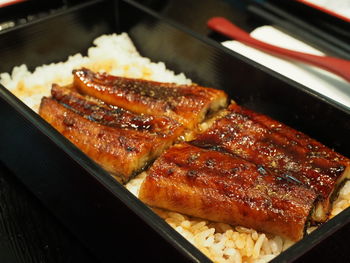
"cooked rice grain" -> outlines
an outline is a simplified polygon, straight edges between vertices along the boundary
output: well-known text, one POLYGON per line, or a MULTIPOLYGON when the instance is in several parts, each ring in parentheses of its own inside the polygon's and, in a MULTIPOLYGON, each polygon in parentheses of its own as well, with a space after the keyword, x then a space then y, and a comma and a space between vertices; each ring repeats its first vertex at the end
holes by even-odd
POLYGON ((72 70, 83 66, 95 71, 104 71, 114 75, 126 77, 142 78, 149 80, 168 82, 172 82, 180 84, 189 84, 192 82, 182 74, 177 75, 172 71, 166 69, 165 64, 161 62, 155 63, 150 61, 150 59, 140 56, 133 44, 131 40, 125 32, 121 34, 104 35, 94 40, 94 46, 88 49, 88 56, 84 56, 77 54, 69 57, 66 62, 53 63, 38 67, 31 73, 25 64, 14 68, 11 74, 7 73, 0 74, 0 83, 13 93, 37 113, 42 96, 49 96, 52 83, 56 83, 60 85, 67 85, 73 81, 72 70))
MULTIPOLYGON (((215 262, 223 262, 227 263, 246 262, 262 263, 270 261, 295 243, 290 240, 269 234, 260 233, 252 229, 240 226, 231 226, 227 224, 210 222, 204 220, 183 215, 179 213, 167 211, 162 209, 153 208, 154 211, 190 242, 194 245, 203 253, 215 262)), ((350 206, 350 181, 348 181, 340 191, 339 196, 333 205, 333 209, 331 213, 331 218, 346 208, 350 206)), ((126 187, 134 193, 138 193, 138 190, 147 174, 143 173, 129 182, 126 187)), ((318 227, 312 226, 306 232, 310 233, 318 227)))

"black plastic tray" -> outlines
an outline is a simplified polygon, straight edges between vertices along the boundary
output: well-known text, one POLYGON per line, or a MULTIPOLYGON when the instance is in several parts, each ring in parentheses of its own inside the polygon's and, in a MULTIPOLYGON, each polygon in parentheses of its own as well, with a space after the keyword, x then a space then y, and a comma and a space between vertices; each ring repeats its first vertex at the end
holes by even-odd
MULTIPOLYGON (((350 110, 341 108, 338 104, 312 92, 297 84, 235 53, 230 51, 211 40, 160 17, 155 13, 130 1, 90 1, 28 24, 10 30, 0 35, 0 72, 10 71, 13 66, 25 63, 32 69, 41 64, 66 60, 67 56, 79 52, 85 53, 93 39, 102 34, 116 32, 128 32, 141 54, 155 61, 164 61, 169 68, 178 72, 183 72, 195 82, 224 90, 239 103, 269 115, 308 134, 345 155, 350 156, 350 142, 347 137, 350 132, 350 110)), ((103 262, 138 262, 146 260, 150 262, 211 262, 207 258, 122 186, 43 120, 3 87, 0 87, 0 116, 2 123, 0 130, 0 161, 11 171, 39 198, 54 215, 58 218, 103 262)), ((276 261, 290 261, 297 258, 350 221, 349 208, 277 257, 276 261)))

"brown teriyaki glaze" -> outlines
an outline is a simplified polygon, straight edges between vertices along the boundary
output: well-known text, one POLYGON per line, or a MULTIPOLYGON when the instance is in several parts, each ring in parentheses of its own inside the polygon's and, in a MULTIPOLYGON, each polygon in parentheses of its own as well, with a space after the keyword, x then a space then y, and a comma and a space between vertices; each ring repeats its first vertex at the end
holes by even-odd
POLYGON ((88 156, 117 178, 124 182, 128 181, 131 176, 139 172, 158 156, 176 140, 183 130, 181 126, 166 136, 159 136, 153 133, 147 133, 143 131, 106 126, 82 116, 53 99, 44 97, 40 105, 39 114, 57 130, 80 149, 88 156))
POLYGON ((304 229, 317 196, 314 191, 301 185, 288 182, 284 180, 280 180, 266 169, 231 154, 200 148, 187 143, 183 143, 172 147, 157 159, 150 169, 146 178, 141 187, 139 197, 149 205, 175 211, 209 220, 253 228, 257 230, 275 234, 295 240, 301 239, 304 234, 304 229))
POLYGON ((274 120, 262 114, 257 113, 232 103, 228 108, 228 114, 220 119, 216 120, 212 127, 199 136, 192 143, 195 145, 207 148, 216 148, 231 153, 270 170, 282 181, 288 181, 298 184, 305 185, 313 190, 320 195, 320 201, 323 202, 325 209, 329 211, 330 205, 330 198, 339 180, 342 176, 346 168, 350 163, 348 159, 335 152, 313 139, 304 134, 274 120))
POLYGON ((63 87, 53 83, 51 91, 52 98, 59 102, 76 113, 90 120, 98 123, 104 125, 117 128, 136 130, 151 134, 154 134, 158 136, 170 136, 175 133, 179 136, 180 131, 183 130, 182 125, 167 117, 163 116, 153 116, 145 114, 139 114, 131 112, 122 108, 110 105, 96 99, 89 98, 80 94, 69 88, 63 87))
POLYGON ((158 116, 168 116, 179 122, 189 129, 194 129, 205 118, 205 114, 212 108, 215 110, 226 105, 227 95, 222 91, 210 88, 203 87, 196 85, 179 85, 171 83, 166 83, 121 77, 111 75, 104 73, 95 73, 85 68, 73 71, 74 79, 73 85, 81 92, 96 98, 100 99, 109 104, 124 108, 137 113, 143 113, 158 116))

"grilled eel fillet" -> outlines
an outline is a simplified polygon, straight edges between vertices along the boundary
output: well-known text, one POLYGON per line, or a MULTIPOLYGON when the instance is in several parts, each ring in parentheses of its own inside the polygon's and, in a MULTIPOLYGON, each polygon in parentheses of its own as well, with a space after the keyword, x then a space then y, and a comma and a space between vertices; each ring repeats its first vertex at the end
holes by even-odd
POLYGON ((254 228, 254 229, 279 235, 297 241, 303 237, 310 213, 317 196, 314 191, 296 183, 289 181, 282 177, 277 177, 273 175, 266 169, 231 154, 213 150, 203 149, 187 143, 182 143, 174 146, 169 149, 155 161, 150 170, 140 189, 139 198, 150 206, 158 207, 214 221, 254 228))
POLYGON ((198 124, 204 120, 208 112, 214 112, 221 108, 225 107, 227 103, 227 95, 222 91, 210 88, 207 88, 196 85, 178 85, 171 83, 163 83, 151 81, 113 76, 105 73, 95 73, 85 68, 73 71, 74 79, 73 84, 80 92, 102 100, 109 104, 124 108, 131 111, 139 113, 144 113, 157 116, 167 116, 177 121, 190 130, 196 129, 198 124))
POLYGON ((110 106, 87 99, 75 92, 57 85, 53 85, 52 92, 52 98, 43 98, 40 107, 39 114, 55 128, 86 154, 118 179, 124 182, 144 168, 167 148, 182 134, 184 127, 180 124, 166 117, 156 117, 152 116, 135 114, 119 108, 110 106))
POLYGON ((327 219, 331 206, 331 200, 344 180, 350 177, 349 159, 333 151, 310 137, 264 115, 256 113, 232 103, 228 108, 227 116, 217 119, 209 129, 197 137, 193 144, 205 148, 219 148, 268 169, 275 174, 286 179, 308 187, 313 190, 320 196, 311 218, 316 222, 322 222, 327 219))

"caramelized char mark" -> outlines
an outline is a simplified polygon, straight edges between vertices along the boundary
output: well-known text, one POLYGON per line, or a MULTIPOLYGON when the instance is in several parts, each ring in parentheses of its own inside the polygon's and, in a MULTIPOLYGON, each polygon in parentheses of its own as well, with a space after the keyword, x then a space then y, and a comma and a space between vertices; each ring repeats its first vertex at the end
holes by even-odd
POLYGON ((315 219, 317 221, 324 221, 330 208, 330 198, 335 188, 349 163, 348 159, 333 151, 320 143, 301 133, 262 114, 259 114, 239 106, 235 104, 231 104, 228 109, 229 113, 222 118, 217 120, 211 128, 197 137, 193 144, 203 147, 215 147, 237 155, 247 160, 262 166, 270 170, 283 180, 291 180, 298 184, 303 184, 313 189, 320 195, 322 204, 325 212, 321 218, 315 219))
POLYGON ((80 92, 102 100, 109 104, 124 108, 133 112, 149 114, 157 116, 168 116, 179 122, 189 129, 197 128, 198 124, 203 121, 208 110, 216 111, 226 105, 227 95, 222 91, 209 88, 205 88, 197 85, 178 85, 171 83, 166 83, 113 76, 105 73, 96 73, 84 68, 82 69, 73 71, 74 77, 74 85, 80 92))
POLYGON ((314 191, 303 186, 278 179, 267 170, 236 156, 212 150, 202 149, 186 143, 182 143, 172 147, 156 160, 150 169, 146 178, 141 187, 139 198, 151 206, 163 208, 214 221, 254 228, 254 229, 279 235, 295 240, 302 239, 307 220, 317 196, 314 191))
POLYGON ((92 159, 117 178, 125 182, 133 175, 143 169, 173 143, 177 136, 177 130, 170 136, 164 137, 146 133, 142 131, 111 127, 94 122, 72 111, 53 99, 44 97, 40 105, 39 114, 57 130, 74 144, 92 159))
POLYGON ((184 129, 181 124, 167 117, 146 115, 147 114, 137 114, 118 107, 107 104, 101 101, 83 96, 76 92, 68 88, 53 84, 51 91, 52 98, 53 98, 76 113, 90 120, 98 123, 104 125, 117 128, 128 129, 142 131, 149 134, 153 134, 156 136, 167 136, 173 139, 177 138, 184 129))

